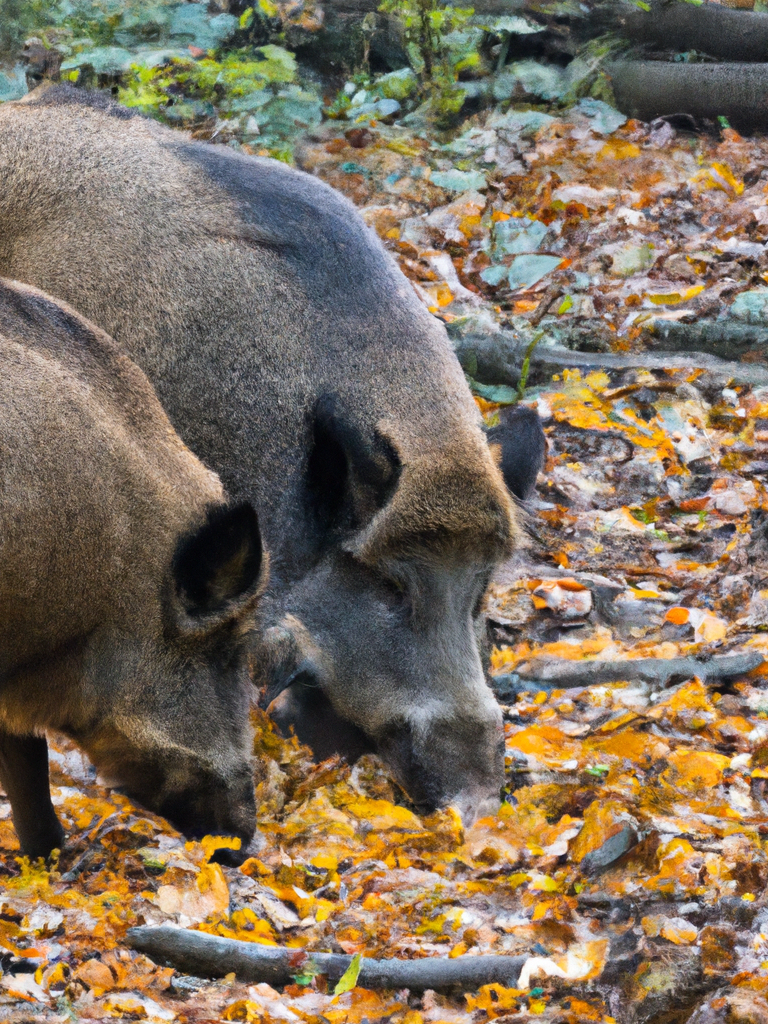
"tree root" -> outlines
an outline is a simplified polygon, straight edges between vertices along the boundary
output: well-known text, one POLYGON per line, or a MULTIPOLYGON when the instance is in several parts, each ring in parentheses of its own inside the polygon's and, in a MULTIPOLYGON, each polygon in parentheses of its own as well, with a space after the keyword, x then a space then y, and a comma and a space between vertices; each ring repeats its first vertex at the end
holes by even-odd
POLYGON ((650 658, 603 661, 572 661, 564 659, 533 659, 513 673, 490 678, 491 685, 503 699, 521 692, 529 692, 533 688, 544 690, 578 688, 618 681, 645 681, 658 688, 665 688, 695 676, 706 682, 738 676, 753 670, 762 664, 765 658, 758 652, 749 651, 734 654, 716 655, 709 658, 684 657, 665 659, 650 658))
POLYGON ((714 120, 720 116, 726 117, 730 125, 740 131, 749 132, 768 128, 768 64, 751 63, 693 64, 650 61, 623 61, 605 64, 604 69, 610 78, 618 108, 629 116, 649 121, 661 116, 684 113, 696 118, 714 120))
POLYGON ((683 52, 693 50, 724 61, 731 61, 760 63, 768 59, 768 15, 740 10, 733 10, 720 5, 708 4, 700 6, 654 2, 649 12, 636 10, 620 20, 620 30, 624 36, 636 42, 647 43, 666 50, 683 52))
MULTIPOLYGON (((348 955, 308 952, 224 938, 173 926, 131 928, 127 935, 129 945, 158 962, 200 977, 222 977, 233 972, 241 981, 282 985, 291 983, 296 975, 322 973, 332 982, 338 981, 350 965, 352 957, 348 955)), ((361 959, 358 984, 363 987, 377 989, 445 990, 457 988, 468 991, 495 982, 508 986, 516 983, 527 956, 479 955, 450 958, 441 957, 412 960, 391 959, 387 960, 361 959)))
MULTIPOLYGON (((542 370, 558 372, 565 368, 573 368, 617 370, 644 369, 671 370, 700 368, 737 382, 757 386, 768 386, 768 367, 757 364, 722 360, 713 355, 698 351, 642 353, 598 353, 577 351, 562 347, 539 345, 531 354, 531 363, 542 370)), ((488 334, 452 335, 454 350, 463 368, 477 380, 487 384, 506 384, 517 386, 528 342, 510 331, 496 331, 488 334)))

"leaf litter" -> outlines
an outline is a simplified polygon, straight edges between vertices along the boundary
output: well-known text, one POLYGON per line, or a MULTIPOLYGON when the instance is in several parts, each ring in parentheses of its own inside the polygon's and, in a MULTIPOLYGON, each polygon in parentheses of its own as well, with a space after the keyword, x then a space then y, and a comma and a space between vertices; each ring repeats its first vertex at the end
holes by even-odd
MULTIPOLYGON (((768 391, 697 366, 694 355, 682 369, 562 370, 524 393, 543 418, 550 450, 527 516, 527 544, 498 574, 488 593, 492 682, 504 703, 508 781, 501 810, 465 830, 452 810, 418 816, 374 757, 313 765, 306 749, 277 735, 256 711, 259 832, 251 855, 238 870, 211 861, 222 840, 186 841, 166 823, 102 786, 80 754, 63 740, 52 746, 53 799, 70 837, 64 854, 49 868, 20 859, 7 803, 0 803, 0 1003, 6 1020, 287 1021, 326 1024, 383 1020, 404 1024, 498 1020, 561 1022, 752 1021, 768 1017, 768 703, 764 683, 768 653, 768 494, 768 391), (185 977, 125 948, 125 930, 136 924, 167 924, 296 949, 296 981, 285 989, 185 977), (334 991, 310 968, 313 949, 376 957, 470 956, 485 953, 523 954, 528 958, 514 988, 495 984, 453 995, 376 992, 357 987, 354 969, 334 991), (660 687, 635 678, 559 689, 534 683, 547 667, 686 658, 707 659, 736 652, 754 652, 757 667, 737 677, 689 674, 660 687)), ((331 126, 302 143, 298 162, 349 195, 391 249, 427 305, 449 323, 481 309, 490 321, 561 344, 580 330, 595 349, 620 353, 654 346, 655 322, 766 325, 768 181, 765 140, 693 138, 612 116, 588 103, 558 117, 522 110, 477 115, 454 139, 437 143, 396 125, 331 126)), ((477 399, 488 426, 496 422, 498 404, 477 399)))

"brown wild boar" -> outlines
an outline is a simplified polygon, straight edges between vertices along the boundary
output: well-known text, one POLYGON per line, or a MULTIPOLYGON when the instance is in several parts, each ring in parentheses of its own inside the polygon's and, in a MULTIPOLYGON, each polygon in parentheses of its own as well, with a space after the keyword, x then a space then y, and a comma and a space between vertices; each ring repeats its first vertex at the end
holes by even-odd
POLYGON ((176 435, 144 375, 107 336, 68 307, 26 285, 0 280, 0 780, 9 798, 22 851, 33 857, 48 855, 64 838, 49 792, 46 729, 65 734, 81 746, 104 776, 191 834, 222 833, 238 836, 247 844, 255 829, 255 803, 250 759, 248 641, 265 572, 256 517, 250 505, 226 506, 220 481, 197 460, 176 435))
POLYGON ((484 679, 477 639, 484 592, 495 565, 510 552, 516 533, 514 507, 481 430, 477 411, 442 324, 425 309, 396 265, 347 199, 316 179, 280 163, 201 143, 69 86, 0 107, 0 272, 37 285, 70 302, 116 338, 149 376, 173 424, 193 451, 220 474, 232 497, 253 501, 272 557, 271 580, 262 608, 265 627, 258 650, 262 684, 280 720, 314 745, 316 753, 379 751, 416 802, 431 806, 454 802, 468 818, 497 798, 503 775, 502 715, 484 679))

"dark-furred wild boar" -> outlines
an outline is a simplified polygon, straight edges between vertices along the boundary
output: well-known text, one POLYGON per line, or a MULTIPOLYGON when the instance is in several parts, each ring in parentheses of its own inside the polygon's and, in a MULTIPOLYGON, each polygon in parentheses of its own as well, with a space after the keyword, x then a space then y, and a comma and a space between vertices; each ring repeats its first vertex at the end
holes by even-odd
POLYGON ((478 414, 442 324, 427 312, 394 262, 348 201, 315 178, 279 163, 204 144, 69 87, 0 107, 0 272, 37 285, 70 302, 116 338, 145 371, 184 442, 221 476, 230 494, 256 506, 273 563, 258 657, 268 701, 280 697, 279 717, 322 753, 378 750, 416 801, 431 806, 453 802, 470 818, 497 798, 503 776, 502 717, 483 675, 476 634, 484 592, 493 569, 513 546, 516 530, 513 504, 480 428, 478 414))
POLYGON ((66 734, 82 747, 105 777, 191 834, 222 833, 239 836, 246 845, 255 830, 255 807, 250 755, 248 643, 265 571, 255 513, 249 505, 226 506, 220 481, 197 460, 176 435, 146 378, 112 340, 68 307, 27 286, 0 280, 0 780, 9 798, 23 853, 44 857, 64 839, 49 792, 46 729, 66 734))

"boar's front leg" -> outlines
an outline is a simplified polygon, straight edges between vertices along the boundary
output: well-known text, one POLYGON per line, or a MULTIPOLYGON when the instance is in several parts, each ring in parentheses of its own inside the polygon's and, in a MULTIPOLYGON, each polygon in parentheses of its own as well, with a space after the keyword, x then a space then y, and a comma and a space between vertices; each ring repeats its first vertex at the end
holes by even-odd
POLYGON ((0 730, 0 781, 10 801, 14 824, 23 853, 31 858, 47 857, 55 847, 61 848, 64 837, 64 831, 56 815, 52 804, 49 784, 47 743, 45 737, 31 736, 20 737, 0 730))

